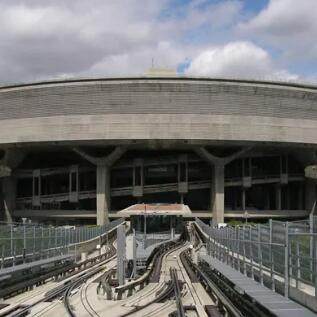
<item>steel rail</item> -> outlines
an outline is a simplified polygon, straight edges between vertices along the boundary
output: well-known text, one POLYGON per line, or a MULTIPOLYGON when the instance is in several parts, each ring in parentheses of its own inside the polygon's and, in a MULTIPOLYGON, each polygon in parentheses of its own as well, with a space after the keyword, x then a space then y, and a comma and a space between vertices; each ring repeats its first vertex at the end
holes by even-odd
POLYGON ((177 316, 180 317, 186 317, 184 306, 183 307, 181 296, 182 298, 180 283, 178 279, 177 271, 176 268, 170 268, 170 274, 173 286, 175 298, 177 309, 177 316))

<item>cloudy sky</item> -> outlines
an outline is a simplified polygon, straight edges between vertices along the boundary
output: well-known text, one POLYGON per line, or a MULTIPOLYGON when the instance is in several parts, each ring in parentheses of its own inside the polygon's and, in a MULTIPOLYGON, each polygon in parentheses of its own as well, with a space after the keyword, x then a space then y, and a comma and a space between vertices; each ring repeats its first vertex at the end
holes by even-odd
POLYGON ((317 82, 317 0, 44 0, 0 0, 0 83, 46 80, 56 78, 137 75, 142 75, 149 69, 154 61, 154 66, 175 69, 180 75, 195 76, 253 78, 273 80, 317 82))

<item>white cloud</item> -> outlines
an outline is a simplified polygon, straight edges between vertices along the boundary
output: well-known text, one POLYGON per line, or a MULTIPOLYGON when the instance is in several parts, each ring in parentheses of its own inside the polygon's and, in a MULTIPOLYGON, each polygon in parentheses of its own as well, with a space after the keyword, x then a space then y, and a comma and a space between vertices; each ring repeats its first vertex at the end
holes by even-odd
POLYGON ((98 0, 82 1, 72 0, 0 0, 0 81, 17 81, 36 80, 67 75, 68 76, 106 76, 120 74, 141 74, 150 64, 153 57, 157 66, 165 66, 176 69, 178 64, 191 57, 197 48, 189 43, 184 44, 183 38, 191 32, 202 27, 206 29, 211 28, 221 29, 236 20, 241 9, 241 3, 237 0, 223 1, 217 4, 211 4, 204 0, 195 0, 176 9, 171 0, 149 0, 145 1, 131 0, 104 1, 98 0))
MULTIPOLYGON (((168 67, 176 70, 178 66, 188 60, 192 62, 186 74, 215 76, 256 77, 291 79, 295 77, 277 63, 266 50, 252 43, 253 34, 262 39, 266 36, 270 43, 287 43, 288 47, 295 47, 285 51, 296 52, 296 46, 286 33, 290 31, 300 39, 307 38, 303 29, 316 30, 313 17, 317 11, 307 8, 312 1, 316 4, 317 0, 301 0, 300 5, 304 4, 300 16, 294 7, 298 7, 298 0, 272 0, 266 9, 250 20, 240 25, 238 36, 245 41, 232 42, 233 30, 245 14, 242 0, 211 1, 207 0, 193 0, 176 5, 174 0, 120 0, 112 1, 92 0, 88 1, 68 0, 0 0, 0 82, 25 81, 47 79, 58 77, 133 75, 143 74, 149 67, 154 57, 156 67, 168 67), (292 13, 285 13, 285 19, 281 18, 284 9, 292 13)), ((317 44, 308 44, 305 53, 313 55, 313 45, 317 48, 317 44)), ((309 33, 310 37, 308 43, 313 42, 313 36, 309 33)))
POLYGON ((244 23, 240 23, 237 28, 241 33, 252 38, 260 39, 263 42, 276 48, 287 58, 297 58, 302 59, 317 58, 317 44, 315 40, 317 32, 317 0, 270 0, 269 5, 257 15, 244 23))
POLYGON ((232 42, 222 46, 212 47, 203 51, 196 57, 192 61, 186 72, 189 75, 219 77, 250 78, 284 80, 295 80, 299 77, 291 74, 285 70, 276 68, 269 54, 263 49, 250 42, 232 42))

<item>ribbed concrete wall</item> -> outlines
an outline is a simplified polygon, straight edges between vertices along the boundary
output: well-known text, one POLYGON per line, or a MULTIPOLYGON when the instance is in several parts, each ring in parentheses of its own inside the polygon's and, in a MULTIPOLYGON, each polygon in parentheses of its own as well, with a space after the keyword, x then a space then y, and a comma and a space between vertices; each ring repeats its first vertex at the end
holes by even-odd
POLYGON ((0 143, 83 140, 151 139, 186 139, 283 142, 317 143, 317 87, 297 87, 264 83, 185 79, 139 79, 122 79, 68 82, 0 88, 0 143))

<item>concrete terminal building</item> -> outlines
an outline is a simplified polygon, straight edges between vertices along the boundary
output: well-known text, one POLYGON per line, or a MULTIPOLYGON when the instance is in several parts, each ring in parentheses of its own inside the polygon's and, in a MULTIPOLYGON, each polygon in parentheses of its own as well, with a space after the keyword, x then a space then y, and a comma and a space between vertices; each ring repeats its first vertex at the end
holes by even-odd
POLYGON ((317 139, 317 87, 312 86, 266 82, 176 77, 172 78, 117 78, 58 81, 0 87, 0 173, 1 189, 0 206, 2 219, 11 220, 26 218, 48 221, 95 222, 102 224, 116 216, 116 212, 136 203, 185 203, 198 217, 213 217, 215 222, 223 222, 225 218, 257 218, 274 217, 297 218, 306 216, 311 210, 316 199, 316 186, 313 181, 305 178, 304 170, 307 165, 316 163, 317 139))

